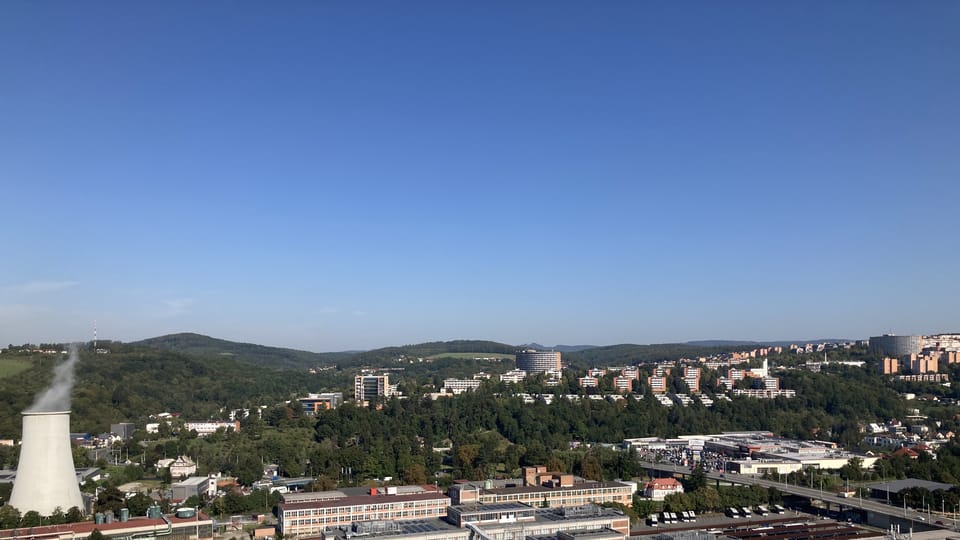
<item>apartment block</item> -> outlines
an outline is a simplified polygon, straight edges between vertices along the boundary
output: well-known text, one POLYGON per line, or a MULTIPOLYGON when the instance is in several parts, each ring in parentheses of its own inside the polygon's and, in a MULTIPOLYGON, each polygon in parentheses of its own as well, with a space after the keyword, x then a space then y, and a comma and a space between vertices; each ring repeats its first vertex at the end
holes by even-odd
POLYGON ((390 385, 388 374, 377 375, 373 374, 361 374, 355 376, 355 399, 360 402, 366 404, 373 400, 390 397, 396 393, 396 385, 390 385))
POLYGON ((683 368, 683 379, 691 393, 700 393, 700 384, 701 370, 697 367, 687 366, 683 368))
POLYGON ((476 379, 467 380, 465 379, 455 379, 451 378, 444 380, 442 391, 448 393, 456 394, 458 395, 470 391, 475 391, 480 387, 481 381, 476 379))
POLYGON ((594 388, 598 387, 599 383, 599 379, 594 376, 587 376, 583 377, 578 377, 578 385, 582 388, 594 388))
POLYGON ((884 357, 880 365, 880 369, 883 374, 897 374, 899 371, 900 363, 899 359, 890 357, 884 357))
POLYGON ((632 392, 633 388, 633 381, 636 380, 632 377, 621 376, 614 377, 613 383, 616 390, 621 393, 627 393, 632 392))
POLYGON ((647 383, 650 387, 653 393, 665 393, 667 389, 667 381, 666 377, 662 376, 658 376, 654 375, 647 378, 647 383))

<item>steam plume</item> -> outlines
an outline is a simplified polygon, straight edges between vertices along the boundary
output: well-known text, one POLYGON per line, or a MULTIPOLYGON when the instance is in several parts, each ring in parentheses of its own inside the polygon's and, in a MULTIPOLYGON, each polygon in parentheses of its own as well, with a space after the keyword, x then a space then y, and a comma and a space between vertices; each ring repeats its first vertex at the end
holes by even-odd
POLYGON ((69 355, 67 360, 55 367, 54 372, 54 378, 52 384, 36 398, 33 404, 28 408, 26 412, 48 412, 69 411, 71 404, 71 393, 74 382, 75 365, 80 360, 76 344, 71 344, 69 348, 69 355))

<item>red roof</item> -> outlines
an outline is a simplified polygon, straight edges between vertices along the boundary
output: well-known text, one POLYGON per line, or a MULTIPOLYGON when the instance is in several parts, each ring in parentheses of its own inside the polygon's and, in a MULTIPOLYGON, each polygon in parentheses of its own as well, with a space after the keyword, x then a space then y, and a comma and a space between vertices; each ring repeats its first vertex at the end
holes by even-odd
POLYGON ((646 487, 656 489, 674 489, 682 484, 677 479, 673 478, 657 478, 646 484, 646 487))
POLYGON ((917 452, 909 448, 903 447, 893 452, 892 455, 897 456, 905 456, 911 458, 916 458, 920 455, 917 452))
MULTIPOLYGON (((60 525, 29 527, 23 527, 12 529, 0 530, 0 539, 7 538, 13 538, 15 532, 21 537, 29 531, 28 535, 39 540, 45 537, 51 537, 55 538, 65 533, 74 533, 78 535, 88 536, 95 528, 108 535, 127 529, 149 527, 166 528, 168 523, 163 520, 141 517, 137 517, 125 522, 117 520, 111 523, 96 524, 93 520, 60 525)), ((172 515, 166 516, 168 521, 173 525, 177 525, 185 523, 209 522, 210 518, 204 514, 198 512, 197 517, 185 518, 178 518, 172 515)))

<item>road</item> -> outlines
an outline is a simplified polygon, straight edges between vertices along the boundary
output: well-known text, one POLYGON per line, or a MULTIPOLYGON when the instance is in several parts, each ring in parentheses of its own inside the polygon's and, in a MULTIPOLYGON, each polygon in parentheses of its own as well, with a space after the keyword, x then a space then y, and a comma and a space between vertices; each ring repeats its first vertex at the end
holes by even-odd
MULTIPOLYGON (((820 488, 813 488, 798 486, 752 476, 711 471, 706 474, 708 479, 746 485, 756 485, 768 488, 774 487, 782 492, 804 497, 813 500, 821 500, 828 503, 841 504, 849 508, 856 508, 887 515, 896 518, 921 522, 927 522, 930 526, 939 527, 934 522, 938 520, 944 522, 943 528, 951 528, 954 522, 952 518, 942 517, 935 513, 917 511, 911 508, 898 507, 870 499, 854 498, 842 498, 831 492, 825 492, 820 488)), ((688 475, 692 472, 689 467, 663 463, 641 462, 642 466, 647 469, 676 474, 688 475)))

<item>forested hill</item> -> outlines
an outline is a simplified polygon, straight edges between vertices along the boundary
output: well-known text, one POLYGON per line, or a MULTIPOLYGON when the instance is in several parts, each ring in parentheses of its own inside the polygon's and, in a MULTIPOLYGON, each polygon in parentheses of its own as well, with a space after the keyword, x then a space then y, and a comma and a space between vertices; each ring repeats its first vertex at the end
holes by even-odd
MULTIPOLYGON (((71 429, 78 432, 103 433, 113 422, 134 422, 142 427, 149 415, 163 412, 180 413, 185 420, 202 420, 225 417, 233 409, 276 404, 306 392, 335 391, 347 386, 343 380, 335 380, 336 371, 312 374, 305 370, 274 370, 241 363, 231 358, 204 358, 171 351, 132 348, 127 351, 100 355, 84 350, 76 367, 76 381, 71 393, 72 403, 71 429)), ((54 368, 63 358, 27 352, 3 355, 2 361, 26 363, 27 369, 16 376, 0 377, 0 437, 19 438, 20 414, 51 381, 54 368)))
POLYGON ((205 358, 229 358, 242 363, 279 369, 293 369, 335 364, 358 354, 354 352, 317 353, 292 349, 229 341, 193 333, 177 333, 130 343, 127 345, 182 353, 205 358))
POLYGON ((444 342, 434 342, 382 348, 361 353, 344 362, 345 364, 370 367, 385 366, 389 363, 401 359, 412 359, 433 357, 448 353, 485 353, 505 355, 513 355, 517 346, 490 341, 474 340, 455 340, 444 342))

